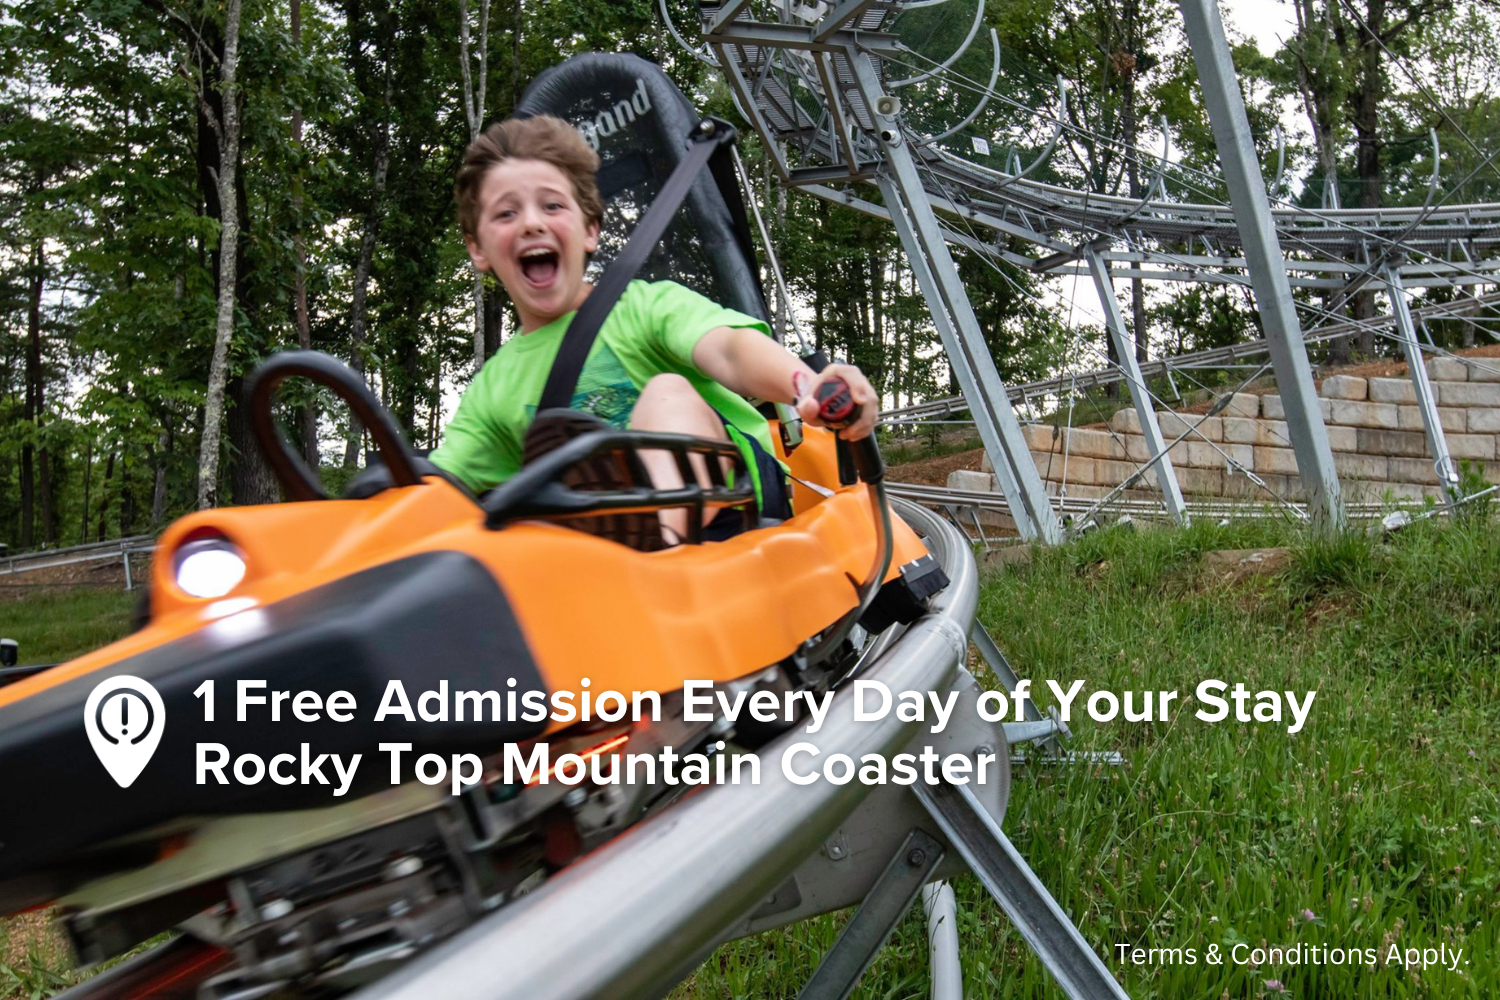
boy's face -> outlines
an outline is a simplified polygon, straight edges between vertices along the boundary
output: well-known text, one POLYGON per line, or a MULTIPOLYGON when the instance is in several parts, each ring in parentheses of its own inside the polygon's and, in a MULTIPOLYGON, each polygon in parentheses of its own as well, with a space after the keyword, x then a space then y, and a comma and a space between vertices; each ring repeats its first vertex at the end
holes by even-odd
POLYGON ((591 289, 583 280, 587 254, 597 249, 599 225, 585 221, 569 177, 551 163, 530 159, 508 159, 490 168, 481 185, 476 235, 465 239, 475 269, 492 272, 506 289, 518 311, 523 332, 531 332, 578 308, 591 289))

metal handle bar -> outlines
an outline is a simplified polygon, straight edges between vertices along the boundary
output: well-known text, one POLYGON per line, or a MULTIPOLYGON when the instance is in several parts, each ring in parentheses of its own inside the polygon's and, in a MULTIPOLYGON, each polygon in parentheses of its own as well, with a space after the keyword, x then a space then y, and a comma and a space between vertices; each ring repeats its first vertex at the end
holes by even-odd
POLYGON ((250 376, 249 399, 250 419, 258 445, 293 501, 330 499, 318 478, 289 445, 277 426, 271 409, 275 389, 288 378, 304 377, 328 388, 349 404, 352 412, 370 431, 395 486, 402 487, 419 484, 421 480, 399 427, 362 378, 337 359, 318 351, 285 351, 275 355, 260 364, 250 376))

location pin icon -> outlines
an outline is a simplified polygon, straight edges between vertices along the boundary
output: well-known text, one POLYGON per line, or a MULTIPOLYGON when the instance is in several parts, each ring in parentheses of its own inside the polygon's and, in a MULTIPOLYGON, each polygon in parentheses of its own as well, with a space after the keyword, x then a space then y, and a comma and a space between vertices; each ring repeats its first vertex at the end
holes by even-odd
POLYGON ((149 682, 130 675, 118 675, 100 682, 91 692, 85 705, 85 726, 91 744, 101 762, 120 787, 127 788, 136 780, 151 758, 161 739, 164 728, 164 706, 160 695, 149 682))

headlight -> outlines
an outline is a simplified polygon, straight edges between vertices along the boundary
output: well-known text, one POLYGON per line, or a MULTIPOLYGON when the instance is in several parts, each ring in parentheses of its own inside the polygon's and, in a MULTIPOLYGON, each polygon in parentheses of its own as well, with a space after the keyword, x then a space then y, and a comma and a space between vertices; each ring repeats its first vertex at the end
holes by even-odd
POLYGON ((227 537, 217 535, 188 541, 178 549, 175 558, 175 582, 179 589, 194 598, 221 598, 234 589, 245 577, 247 568, 244 555, 227 537))

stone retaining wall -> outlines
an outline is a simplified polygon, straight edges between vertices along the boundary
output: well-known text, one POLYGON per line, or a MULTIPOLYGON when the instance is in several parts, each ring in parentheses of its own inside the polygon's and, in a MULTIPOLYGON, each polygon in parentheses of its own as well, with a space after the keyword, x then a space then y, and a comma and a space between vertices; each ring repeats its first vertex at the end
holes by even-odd
MULTIPOLYGON (((1352 501, 1437 497, 1440 491, 1410 379, 1335 375, 1322 380, 1319 403, 1346 498, 1352 501)), ((1168 450, 1183 494, 1191 498, 1227 497, 1271 499, 1241 471, 1252 470, 1271 490, 1288 499, 1301 499, 1302 490, 1279 395, 1235 394, 1214 417, 1163 411, 1157 417, 1166 441, 1182 438, 1168 450)), ((1097 500, 1125 481, 1148 456, 1136 412, 1130 408, 1115 413, 1106 428, 1057 428, 1042 423, 1023 427, 1028 446, 1050 494, 1056 496, 1065 482, 1069 498, 1097 500)), ((1500 359, 1437 359, 1426 362, 1449 448, 1456 462, 1467 459, 1483 465, 1486 480, 1500 483, 1497 435, 1500 431, 1500 359)), ((987 456, 981 472, 954 472, 947 483, 951 488, 997 491, 987 456)), ((1146 472, 1146 489, 1124 491, 1123 497, 1157 497, 1154 473, 1146 472)))

